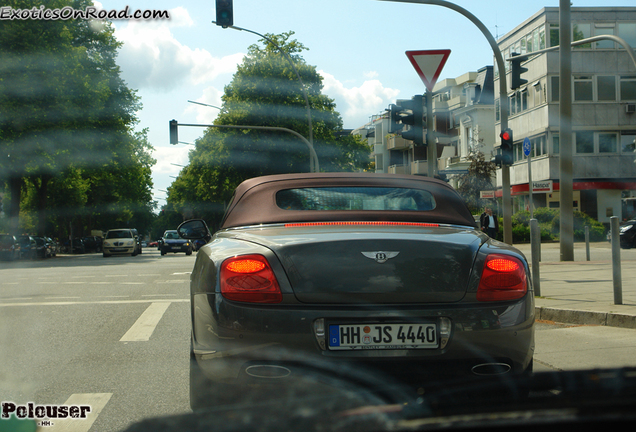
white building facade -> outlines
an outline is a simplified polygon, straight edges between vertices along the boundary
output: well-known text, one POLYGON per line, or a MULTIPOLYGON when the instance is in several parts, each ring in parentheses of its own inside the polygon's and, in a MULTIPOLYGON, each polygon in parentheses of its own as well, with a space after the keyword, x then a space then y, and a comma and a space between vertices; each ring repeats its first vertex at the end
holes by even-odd
MULTIPOLYGON (((572 117, 574 209, 584 212, 602 222, 609 223, 610 216, 629 217, 634 210, 632 197, 636 195, 636 169, 634 147, 636 135, 636 67, 623 47, 612 41, 605 40, 572 48, 572 117)), ((513 131, 514 145, 514 164, 511 168, 511 190, 516 210, 529 208, 527 160, 523 154, 522 145, 524 138, 529 138, 532 144, 532 181, 541 181, 547 190, 533 195, 534 207, 559 207, 559 52, 554 51, 533 56, 520 64, 529 70, 521 76, 529 82, 508 94, 510 107, 509 126, 513 131)), ((616 35, 626 40, 632 47, 636 47, 636 8, 616 8, 612 7, 582 8, 573 7, 571 11, 573 41, 599 35, 616 35)), ((500 39, 498 43, 505 59, 511 58, 513 52, 524 55, 559 44, 559 8, 544 8, 500 39)), ((496 137, 500 133, 499 112, 499 94, 495 95, 496 137)), ((495 88, 499 88, 499 71, 495 70, 495 88)), ((510 84, 509 62, 506 62, 507 80, 510 84)))

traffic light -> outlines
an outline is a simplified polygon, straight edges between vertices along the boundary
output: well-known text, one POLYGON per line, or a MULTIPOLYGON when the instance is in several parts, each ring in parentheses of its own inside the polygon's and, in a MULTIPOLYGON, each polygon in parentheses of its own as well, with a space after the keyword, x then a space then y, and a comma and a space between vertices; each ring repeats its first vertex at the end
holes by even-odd
POLYGON ((172 119, 169 123, 170 139, 170 144, 174 145, 178 144, 178 124, 177 120, 172 119))
POLYGON ((402 130, 401 134, 404 139, 413 141, 415 146, 421 146, 425 144, 424 129, 424 119, 423 121, 424 111, 423 106, 424 100, 424 96, 420 95, 414 95, 411 100, 402 102, 403 107, 410 110, 412 114, 407 114, 406 116, 402 116, 401 121, 402 125, 408 125, 411 127, 407 131, 402 130))
POLYGON ((501 140, 501 144, 500 148, 501 152, 501 163, 504 165, 513 165, 513 133, 511 129, 504 129, 500 134, 501 140))
POLYGON ((528 82, 526 79, 521 79, 521 74, 527 72, 528 70, 527 68, 521 67, 521 62, 525 60, 525 58, 521 59, 516 59, 514 58, 521 55, 518 53, 512 53, 511 66, 511 82, 510 86, 512 90, 517 89, 528 82))
POLYGON ((401 106, 394 104, 390 104, 388 109, 389 113, 389 120, 390 120, 388 133, 394 133, 399 131, 403 128, 403 124, 401 124, 401 118, 400 114, 405 111, 401 106))
POLYGON ((221 26, 225 28, 229 27, 233 25, 233 0, 216 0, 216 25, 221 26))

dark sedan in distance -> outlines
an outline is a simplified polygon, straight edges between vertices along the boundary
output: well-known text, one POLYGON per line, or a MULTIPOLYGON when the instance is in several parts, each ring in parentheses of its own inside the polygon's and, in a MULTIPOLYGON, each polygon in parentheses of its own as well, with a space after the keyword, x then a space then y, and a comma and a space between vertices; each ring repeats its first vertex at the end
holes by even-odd
POLYGON ((629 248, 636 247, 636 220, 629 220, 622 225, 619 229, 620 243, 621 248, 629 248))
POLYGON ((206 240, 207 244, 199 249, 191 278, 192 338, 190 376, 190 400, 193 410, 210 405, 242 401, 255 385, 275 382, 280 386, 307 378, 309 370, 322 370, 327 377, 346 376, 353 381, 382 382, 382 376, 394 377, 410 386, 460 377, 483 380, 513 376, 522 377, 532 371, 534 343, 534 307, 533 290, 525 257, 513 247, 493 240, 476 228, 473 217, 457 192, 444 182, 424 177, 357 173, 322 173, 265 176, 248 180, 238 186, 221 223, 220 229, 212 236, 203 220, 184 221, 177 229, 182 238, 206 240))
POLYGON ((164 234, 158 247, 161 252, 161 255, 165 255, 167 253, 174 253, 185 252, 186 255, 192 255, 193 249, 193 242, 187 239, 182 238, 176 230, 166 230, 164 234))

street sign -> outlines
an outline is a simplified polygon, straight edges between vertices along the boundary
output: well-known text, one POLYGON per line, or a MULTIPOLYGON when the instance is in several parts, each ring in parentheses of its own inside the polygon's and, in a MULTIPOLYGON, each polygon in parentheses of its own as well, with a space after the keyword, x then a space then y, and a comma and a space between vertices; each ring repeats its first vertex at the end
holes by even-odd
POLYGON ((495 197, 495 191, 480 191, 480 198, 485 199, 494 199, 495 197))
POLYGON ((440 75, 443 68, 451 52, 448 48, 443 50, 428 50, 406 51, 406 54, 418 74, 429 91, 432 92, 435 84, 440 75))
POLYGON ((532 148, 530 139, 526 137, 523 142, 523 152, 526 157, 528 157, 530 154, 532 148))
POLYGON ((552 193, 553 191, 553 181, 551 180, 547 180, 545 181, 533 181, 532 184, 533 185, 532 190, 534 192, 543 192, 552 193))

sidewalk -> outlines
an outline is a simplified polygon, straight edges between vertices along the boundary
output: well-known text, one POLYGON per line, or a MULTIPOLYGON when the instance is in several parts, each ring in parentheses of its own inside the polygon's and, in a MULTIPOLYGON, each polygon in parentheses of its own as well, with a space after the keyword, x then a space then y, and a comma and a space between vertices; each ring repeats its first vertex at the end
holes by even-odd
MULTIPOLYGON (((636 329, 636 249, 621 249, 622 304, 615 304, 611 246, 608 242, 590 243, 590 261, 586 260, 585 243, 574 243, 574 261, 560 262, 560 243, 545 243, 541 245, 540 282, 540 296, 535 297, 536 319, 566 323, 604 325, 636 329)), ((517 244, 517 248, 524 253, 531 265, 531 252, 530 244, 517 244)))

